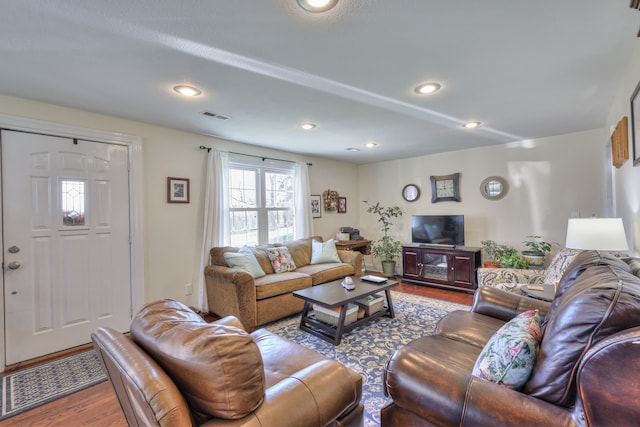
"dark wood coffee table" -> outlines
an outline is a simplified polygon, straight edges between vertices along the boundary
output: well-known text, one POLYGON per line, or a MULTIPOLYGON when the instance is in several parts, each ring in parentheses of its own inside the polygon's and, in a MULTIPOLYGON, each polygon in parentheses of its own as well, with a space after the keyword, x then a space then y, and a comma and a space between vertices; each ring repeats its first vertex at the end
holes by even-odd
POLYGON ((398 281, 387 280, 380 284, 363 281, 359 277, 351 276, 356 289, 349 291, 341 285, 342 279, 293 292, 293 295, 306 301, 301 316, 299 328, 335 345, 339 345, 343 334, 350 331, 368 321, 386 315, 393 318, 395 314, 392 303, 390 288, 398 284, 398 281), (386 294, 386 305, 379 311, 347 325, 344 324, 349 303, 382 291, 386 294), (319 304, 328 308, 341 307, 336 326, 321 321, 309 315, 313 303, 319 304))

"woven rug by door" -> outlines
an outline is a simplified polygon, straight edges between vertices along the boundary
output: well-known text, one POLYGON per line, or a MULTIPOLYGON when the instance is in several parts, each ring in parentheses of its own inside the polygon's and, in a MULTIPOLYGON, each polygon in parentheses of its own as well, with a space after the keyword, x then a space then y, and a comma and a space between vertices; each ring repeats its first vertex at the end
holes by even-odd
POLYGON ((106 380, 106 375, 95 351, 93 349, 49 361, 13 372, 1 375, 2 383, 2 406, 0 416, 0 421, 7 418, 91 386, 106 380))
POLYGON ((326 356, 336 360, 363 376, 363 402, 365 406, 365 427, 376 427, 380 425, 380 410, 388 401, 382 390, 382 375, 384 366, 396 349, 419 337, 432 334, 437 321, 446 314, 455 310, 470 310, 469 306, 392 291, 392 297, 396 318, 382 317, 364 324, 343 336, 341 344, 336 346, 298 329, 299 323, 299 315, 294 316, 265 325, 264 328, 285 338, 317 351, 326 356))

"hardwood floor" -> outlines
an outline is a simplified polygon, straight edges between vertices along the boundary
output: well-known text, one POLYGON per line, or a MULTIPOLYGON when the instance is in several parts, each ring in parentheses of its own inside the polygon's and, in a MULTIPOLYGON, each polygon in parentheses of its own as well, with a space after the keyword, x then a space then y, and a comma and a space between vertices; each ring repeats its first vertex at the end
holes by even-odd
MULTIPOLYGON (((126 427, 127 423, 122 413, 116 397, 109 382, 104 382, 28 411, 0 422, 0 426, 35 426, 39 427, 50 426, 102 426, 126 427)), ((473 294, 405 283, 401 283, 392 290, 419 295, 469 305, 473 302, 473 294)))

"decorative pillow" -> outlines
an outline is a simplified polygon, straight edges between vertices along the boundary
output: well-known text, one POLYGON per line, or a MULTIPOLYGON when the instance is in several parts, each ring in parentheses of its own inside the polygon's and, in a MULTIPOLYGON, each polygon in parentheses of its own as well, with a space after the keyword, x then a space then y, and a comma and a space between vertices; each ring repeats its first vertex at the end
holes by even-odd
POLYGON ((223 255, 226 262, 229 267, 241 269, 248 272, 250 274, 255 278, 264 277, 266 274, 260 266, 256 258, 251 249, 244 245, 238 252, 225 252, 223 255))
POLYGON ((523 386, 529 378, 534 365, 542 336, 540 325, 540 317, 537 310, 530 310, 520 314, 501 327, 487 343, 478 357, 472 372, 474 376, 493 382, 512 389, 517 389, 523 386))
POLYGON ((320 242, 312 239, 312 254, 310 264, 333 263, 340 263, 341 261, 338 255, 334 239, 331 239, 325 242, 320 242))
POLYGON ((270 261, 275 273, 279 273, 296 270, 296 266, 287 247, 283 246, 278 247, 266 248, 266 251, 270 261))
POLYGON ((544 279, 544 283, 555 284, 559 282, 568 266, 570 265, 573 260, 582 250, 563 248, 555 255, 546 271, 546 274, 544 279))

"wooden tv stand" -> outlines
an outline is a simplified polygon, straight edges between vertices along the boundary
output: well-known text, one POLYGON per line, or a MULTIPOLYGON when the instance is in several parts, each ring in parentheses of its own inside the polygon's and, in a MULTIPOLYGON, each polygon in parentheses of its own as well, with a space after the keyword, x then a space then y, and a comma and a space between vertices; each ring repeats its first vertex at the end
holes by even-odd
POLYGON ((425 245, 413 244, 403 246, 402 250, 403 272, 403 281, 472 292, 477 288, 476 271, 481 265, 481 248, 467 247, 440 247, 436 245, 425 245))

